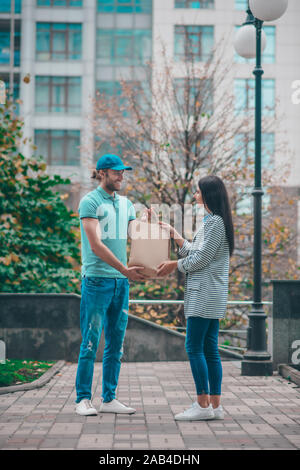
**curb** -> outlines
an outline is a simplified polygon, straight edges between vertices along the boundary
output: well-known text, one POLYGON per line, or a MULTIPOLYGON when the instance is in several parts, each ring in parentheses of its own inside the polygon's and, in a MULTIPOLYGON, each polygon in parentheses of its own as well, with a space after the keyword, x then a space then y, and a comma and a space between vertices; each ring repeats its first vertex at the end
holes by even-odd
POLYGON ((50 368, 40 377, 32 382, 4 387, 0 387, 0 395, 20 391, 25 391, 30 390, 44 386, 48 382, 49 382, 52 377, 61 370, 67 361, 61 360, 58 361, 50 368))
POLYGON ((278 367, 279 374, 284 378, 292 382, 293 382, 299 386, 300 386, 300 371, 286 364, 279 364, 278 367))
POLYGON ((221 360, 235 360, 240 361, 242 360, 244 356, 243 355, 233 351, 226 348, 223 348, 222 345, 219 345, 219 351, 221 358, 221 360))

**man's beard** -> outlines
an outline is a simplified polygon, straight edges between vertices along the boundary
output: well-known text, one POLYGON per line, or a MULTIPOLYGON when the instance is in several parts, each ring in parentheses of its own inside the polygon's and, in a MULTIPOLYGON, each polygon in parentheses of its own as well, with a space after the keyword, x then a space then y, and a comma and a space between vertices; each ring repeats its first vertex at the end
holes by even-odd
POLYGON ((119 189, 116 185, 120 183, 106 182, 106 186, 108 190, 113 191, 115 191, 119 189))

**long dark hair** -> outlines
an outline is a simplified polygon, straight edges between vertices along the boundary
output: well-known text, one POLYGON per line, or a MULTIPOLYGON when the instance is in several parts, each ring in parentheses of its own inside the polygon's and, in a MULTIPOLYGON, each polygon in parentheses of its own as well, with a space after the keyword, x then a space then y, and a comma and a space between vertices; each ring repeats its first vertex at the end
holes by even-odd
POLYGON ((230 257, 233 253, 234 249, 234 230, 232 218, 231 208, 228 195, 227 190, 222 180, 218 176, 214 175, 209 175, 199 179, 198 186, 201 192, 204 205, 215 215, 218 215, 222 217, 224 224, 228 243, 229 247, 230 257))

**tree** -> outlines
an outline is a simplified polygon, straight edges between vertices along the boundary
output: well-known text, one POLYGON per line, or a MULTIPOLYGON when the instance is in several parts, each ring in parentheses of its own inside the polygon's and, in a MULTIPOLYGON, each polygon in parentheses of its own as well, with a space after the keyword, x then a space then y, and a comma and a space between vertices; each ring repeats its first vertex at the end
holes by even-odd
POLYGON ((14 113, 14 104, 9 98, 5 104, 0 106, 0 243, 0 284, 2 292, 79 292, 80 272, 79 274, 80 252, 78 236, 78 216, 68 209, 63 202, 65 196, 54 190, 56 186, 61 185, 65 187, 71 183, 69 179, 64 179, 57 175, 50 177, 46 172, 46 164, 41 157, 35 158, 26 158, 18 150, 23 137, 22 131, 23 123, 14 113))
MULTIPOLYGON (((144 82, 121 80, 122 92, 121 97, 112 97, 98 92, 94 102, 93 122, 99 148, 107 150, 108 142, 111 150, 120 151, 135 168, 132 177, 128 175, 128 183, 124 191, 134 202, 138 201, 145 205, 158 204, 177 205, 183 209, 184 205, 191 202, 191 194, 199 177, 212 173, 221 177, 229 190, 235 226, 236 248, 231 262, 229 298, 234 299, 252 299, 252 270, 253 218, 248 206, 252 196, 248 192, 254 185, 253 131, 254 123, 253 114, 246 113, 235 115, 235 99, 232 89, 232 63, 224 60, 227 45, 225 40, 211 52, 207 62, 199 62, 192 43, 187 34, 184 53, 179 62, 171 60, 162 44, 160 58, 144 67, 144 82)), ((280 276, 284 268, 284 277, 293 278, 297 276, 297 266, 292 254, 296 234, 290 223, 279 215, 274 219, 268 203, 263 207, 264 239, 263 266, 264 280, 280 276)), ((177 279, 173 277, 163 281, 132 286, 132 296, 182 299, 183 279, 181 273, 177 273, 177 279)), ((167 307, 137 306, 132 311, 160 323, 180 325, 184 324, 182 308, 167 307)), ((263 169, 263 183, 268 195, 272 196, 274 186, 277 193, 288 174, 286 145, 284 141, 276 150, 285 155, 284 164, 281 168, 268 165, 263 169)), ((265 134, 274 128, 274 120, 264 119, 263 127, 265 134)), ((274 156, 267 144, 263 142, 263 155, 273 161, 274 156)), ((270 297, 270 289, 265 290, 265 299, 270 297)), ((289 204, 295 204, 295 198, 290 198, 289 204)))

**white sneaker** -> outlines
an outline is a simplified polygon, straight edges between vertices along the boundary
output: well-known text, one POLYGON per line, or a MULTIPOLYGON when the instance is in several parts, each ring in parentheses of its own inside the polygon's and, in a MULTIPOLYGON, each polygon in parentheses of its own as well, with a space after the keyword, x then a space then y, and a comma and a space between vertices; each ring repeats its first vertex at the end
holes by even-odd
POLYGON ((86 416, 93 415, 97 415, 97 411, 93 406, 90 400, 86 399, 82 399, 76 406, 75 408, 75 412, 80 415, 86 416))
POLYGON ((136 412, 136 410, 123 404, 119 401, 117 399, 113 399, 112 401, 104 403, 102 398, 102 402, 100 406, 99 412, 117 413, 124 414, 132 414, 136 412))
POLYGON ((224 418, 224 411, 222 406, 220 404, 217 408, 213 408, 214 416, 215 419, 223 420, 224 418))
POLYGON ((191 407, 183 412, 176 415, 175 416, 175 420, 183 421, 204 420, 214 419, 215 416, 213 410, 211 403, 207 408, 203 408, 197 403, 199 402, 194 402, 191 407))

